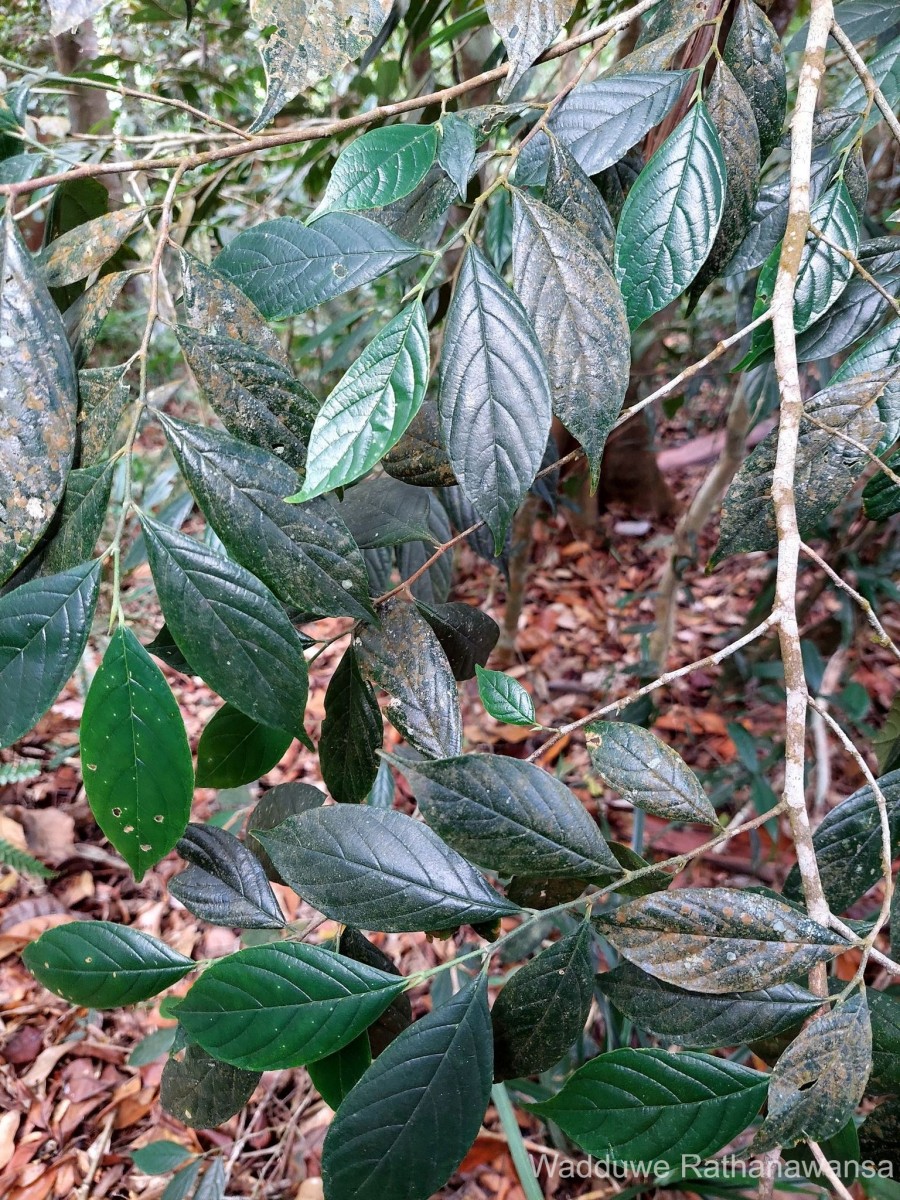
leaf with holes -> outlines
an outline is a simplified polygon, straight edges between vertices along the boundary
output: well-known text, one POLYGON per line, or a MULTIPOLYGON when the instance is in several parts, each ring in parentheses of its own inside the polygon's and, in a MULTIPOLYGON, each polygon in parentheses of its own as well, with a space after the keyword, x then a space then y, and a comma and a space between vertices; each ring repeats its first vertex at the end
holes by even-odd
POLYGON ((535 710, 532 697, 516 679, 500 671, 490 670, 477 666, 476 671, 480 699, 487 712, 497 720, 507 724, 530 727, 536 725, 535 710))
POLYGON ((370 131, 357 138, 341 152, 334 166, 323 198, 317 213, 333 210, 358 211, 387 206, 406 196, 415 189, 429 171, 436 157, 438 140, 436 127, 432 125, 394 124, 370 131))
POLYGON ((218 827, 189 824, 177 847, 178 853, 190 864, 187 869, 170 881, 169 892, 195 915, 212 924, 236 927, 243 929, 281 929, 285 924, 284 917, 261 866, 249 849, 233 835, 218 827))
POLYGON ((261 1072, 244 1070, 218 1060, 207 1054, 200 1046, 190 1043, 181 1050, 171 1055, 164 1066, 160 1082, 160 1104, 165 1111, 191 1128, 208 1129, 222 1124, 246 1105, 260 1080, 261 1072))
POLYGON ((319 746, 319 758, 322 777, 335 800, 342 803, 361 803, 369 793, 377 775, 379 762, 377 754, 383 739, 383 723, 374 690, 361 673, 355 648, 351 645, 345 653, 328 686, 325 696, 325 712, 319 746))
POLYGON ((293 740, 294 734, 261 725, 227 703, 218 710, 204 728, 197 749, 196 787, 232 788, 256 781, 280 761, 293 740))
POLYGON ((139 882, 147 870, 173 848, 188 823, 193 792, 193 770, 187 736, 178 705, 160 669, 129 629, 120 626, 114 633, 85 699, 80 735, 83 780, 91 810, 103 833, 129 864, 139 882))
POLYGON ((509 60, 509 72, 500 90, 500 99, 506 99, 527 70, 551 43, 562 25, 568 21, 575 9, 575 0, 486 0, 486 8, 491 24, 503 41, 509 60))
POLYGON ((724 50, 724 62, 733 74, 750 103, 759 133, 761 163, 766 160, 781 138, 786 113, 787 93, 784 54, 778 34, 765 14, 752 0, 739 0, 724 50))

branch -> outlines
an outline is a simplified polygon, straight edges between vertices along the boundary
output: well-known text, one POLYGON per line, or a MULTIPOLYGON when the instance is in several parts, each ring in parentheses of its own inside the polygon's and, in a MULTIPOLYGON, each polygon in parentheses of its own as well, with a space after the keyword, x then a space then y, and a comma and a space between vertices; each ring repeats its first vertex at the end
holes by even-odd
POLYGON ((831 33, 860 79, 869 98, 879 109, 896 141, 900 146, 900 123, 868 68, 851 41, 839 24, 832 18, 831 33))
POLYGON ((808 1145, 822 1172, 828 1181, 832 1189, 841 1200, 853 1200, 852 1195, 840 1180, 833 1170, 826 1156, 816 1141, 809 1140, 808 1145))
POLYGON ((893 307, 895 314, 900 315, 900 303, 862 264, 852 252, 836 243, 823 231, 810 222, 809 230, 818 239, 845 258, 859 275, 893 307))
POLYGON ((890 650, 900 662, 900 650, 887 633, 869 601, 849 585, 832 569, 830 565, 805 543, 801 542, 801 550, 824 571, 832 583, 847 594, 859 605, 876 634, 876 643, 890 650))

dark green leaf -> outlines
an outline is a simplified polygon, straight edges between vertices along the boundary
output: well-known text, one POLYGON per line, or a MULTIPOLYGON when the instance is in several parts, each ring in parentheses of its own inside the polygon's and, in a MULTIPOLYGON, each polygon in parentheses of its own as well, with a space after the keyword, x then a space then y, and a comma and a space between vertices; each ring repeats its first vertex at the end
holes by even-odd
POLYGON ((779 1146, 791 1146, 802 1140, 822 1141, 838 1133, 851 1118, 863 1095, 872 1064, 872 1034, 864 991, 860 992, 805 1027, 777 1061, 769 1084, 768 1113, 754 1140, 753 1149, 760 1152, 779 1146))
POLYGON ((186 1200, 191 1192, 199 1174, 200 1160, 196 1159, 177 1173, 169 1182, 160 1196, 160 1200, 186 1200))
POLYGON ((434 633, 412 604, 399 598, 385 602, 379 611, 380 627, 368 626, 361 630, 357 641, 363 675, 388 694, 387 718, 413 746, 428 757, 450 757, 458 753, 461 745, 462 723, 456 684, 445 655, 434 633))
POLYGON ((307 696, 307 672, 302 643, 282 609, 268 589, 243 568, 208 549, 200 543, 145 517, 142 521, 152 572, 167 625, 180 650, 202 677, 222 697, 257 722, 294 733, 301 727, 307 696))
POLYGON ((544 910, 569 902, 578 898, 588 885, 589 880, 566 877, 532 876, 516 876, 510 880, 506 887, 507 896, 511 901, 524 908, 544 910))
POLYGON ((726 168, 719 137, 705 104, 698 102, 651 158, 628 194, 619 222, 616 241, 616 269, 632 330, 681 295, 699 272, 715 241, 725 204, 726 168))
POLYGON ((216 961, 206 969, 178 1007, 178 1017, 190 1039, 218 1059, 246 1069, 265 1070, 301 1065, 329 1055, 355 1039, 405 987, 407 982, 325 949, 304 943, 285 942, 246 949, 216 961))
POLYGON ((500 90, 500 99, 506 99, 527 70, 551 43, 560 27, 568 21, 575 7, 575 0, 512 0, 486 0, 486 8, 492 26, 501 37, 508 55, 510 70, 500 90))
POLYGON ((107 510, 116 466, 113 461, 70 471, 67 481, 62 503, 48 531, 50 538, 48 543, 40 548, 40 574, 45 576, 73 569, 90 558, 102 530, 107 510))
POLYGON ((169 892, 195 915, 212 924, 249 929, 278 929, 285 925, 284 917, 260 864, 248 848, 233 835, 214 826, 189 824, 177 847, 179 853, 191 866, 170 881, 169 892))
MULTIPOLYGON (((64 179, 54 190, 46 212, 46 219, 44 223, 43 240, 45 247, 63 234, 109 211, 110 194, 98 178, 64 179)), ((21 128, 4 100, 0 118, 0 123, 5 128, 21 128), (11 125, 4 119, 7 115, 13 119, 11 125)))
POLYGON ((212 338, 227 339, 248 345, 290 371, 290 362, 277 336, 267 325, 256 307, 238 287, 216 271, 182 250, 181 255, 184 315, 190 327, 212 338))
MULTIPOLYGON (((877 1106, 868 1115, 859 1130, 861 1154, 880 1163, 885 1161, 893 1168, 895 1180, 896 1173, 900 1168, 900 1099, 892 1099, 877 1106)), ((886 1186, 885 1191, 877 1193, 888 1200, 894 1195, 893 1190, 888 1191, 886 1186)))
POLYGON ((326 798, 325 793, 312 785, 301 783, 289 783, 278 785, 265 792, 254 808, 247 823, 246 834, 247 845, 262 864, 269 879, 279 883, 283 882, 263 847, 254 834, 260 830, 270 830, 291 816, 322 805, 326 798))
POLYGON ((763 163, 780 140, 786 112, 787 93, 784 55, 778 35, 765 13, 751 0, 739 0, 724 51, 724 60, 749 100, 759 133, 760 158, 763 163))
POLYGON ((525 309, 474 245, 466 251, 448 312, 442 352, 439 408, 444 439, 456 477, 469 500, 494 534, 496 552, 501 551, 509 521, 539 471, 549 432, 551 416, 551 393, 543 357, 525 309))
POLYGON ((494 1039, 495 1077, 500 1080, 541 1073, 553 1067, 582 1033, 589 1014, 593 997, 593 963, 591 953, 591 926, 584 922, 579 930, 554 943, 517 971, 505 985, 493 1007, 491 1015, 494 1039))
POLYGON ((386 454, 382 464, 389 475, 404 482, 421 487, 452 486, 456 481, 442 437, 436 403, 426 401, 406 432, 393 449, 386 454))
POLYGON ((430 931, 487 921, 519 911, 494 891, 474 869, 425 825, 397 811, 342 805, 316 809, 291 818, 270 832, 257 834, 283 878, 309 903, 334 919, 353 926, 385 931, 430 931))
POLYGON ((451 554, 443 553, 433 563, 431 560, 437 548, 450 542, 453 536, 448 513, 442 502, 444 493, 433 493, 428 516, 429 530, 426 541, 406 542, 396 548, 395 555, 400 577, 405 580, 417 576, 408 588, 415 601, 433 605, 446 603, 451 588, 453 572, 453 560, 451 554), (424 569, 424 574, 418 574, 424 569))
POLYGON ((179 1166, 192 1157, 192 1152, 180 1144, 167 1140, 160 1140, 148 1144, 132 1152, 131 1157, 136 1167, 145 1174, 152 1175, 166 1174, 179 1166))
POLYGON ((596 984, 621 1013, 641 1028, 666 1041, 690 1048, 709 1048, 733 1046, 775 1036, 801 1023, 821 1006, 822 1000, 795 983, 780 984, 757 992, 734 992, 715 995, 703 995, 666 984, 626 962, 597 978, 596 984))
POLYGON ((482 754, 472 754, 432 762, 391 760, 394 766, 409 779, 421 812, 428 824, 452 847, 471 860, 502 875, 563 876, 586 879, 620 873, 618 867, 596 825, 575 795, 558 779, 530 763, 507 757, 482 754))
POLYGON ((771 898, 728 888, 681 888, 628 901, 612 914, 595 917, 599 930, 627 960, 665 983, 714 995, 745 990, 760 990, 803 974, 816 964, 827 961, 845 950, 848 943, 789 905, 771 898))
POLYGON ((490 670, 477 666, 476 671, 480 699, 487 712, 496 719, 508 724, 528 727, 536 725, 534 702, 529 692, 514 678, 500 671, 490 670))
POLYGON ((63 324, 72 349, 75 366, 81 367, 90 354, 105 320, 130 276, 130 272, 117 272, 103 276, 72 303, 63 315, 63 324))
POLYGON ((708 1158, 746 1128, 765 1099, 767 1076, 735 1062, 693 1052, 674 1054, 662 1050, 624 1048, 597 1057, 576 1071, 559 1094, 544 1103, 529 1106, 530 1110, 553 1121, 591 1155, 621 1162, 661 1160, 674 1163, 689 1156, 708 1158))
POLYGON ((883 437, 877 449, 879 454, 890 447, 900 436, 900 352, 900 321, 894 321, 852 353, 830 379, 832 385, 866 375, 886 381, 884 390, 878 400, 879 414, 885 426, 883 437))
POLYGON ((597 486, 603 446, 621 410, 629 380, 631 343, 628 322, 620 290, 605 259, 564 216, 518 192, 514 199, 513 266, 514 286, 531 320, 545 357, 551 384, 554 412, 583 446, 590 464, 592 488, 597 486))
POLYGON ((463 681, 474 677, 477 666, 484 666, 497 642, 500 631, 495 621, 481 610, 469 604, 458 602, 430 606, 420 601, 417 606, 421 614, 433 630, 445 653, 456 681, 463 681))
POLYGON ((543 194, 543 204, 556 211, 571 225, 583 241, 588 242, 611 265, 614 255, 615 227, 608 209, 598 189, 579 165, 569 149, 555 137, 551 137, 549 143, 549 159, 546 183, 543 194))
MULTIPOLYGON (((408 992, 402 992, 395 996, 388 1008, 368 1027, 367 1034, 373 1058, 378 1056, 398 1035, 412 1023, 412 1009, 408 992)), ((389 957, 356 929, 345 925, 341 933, 338 948, 341 953, 353 960, 400 977, 400 971, 389 957)))
POLYGON ((215 260, 215 269, 240 287, 268 319, 295 315, 370 281, 416 256, 418 249, 375 222, 352 213, 327 213, 308 226, 288 217, 265 222, 236 236, 215 260))
MULTIPOLYGON (((800 335, 797 340, 798 362, 825 360, 844 350, 874 330, 890 307, 888 300, 861 276, 854 276, 835 303, 826 314, 800 335)), ((897 276, 886 275, 877 280, 884 287, 889 287, 897 276)))
POLYGON ((0 584, 7 579, 36 544, 49 523, 60 500, 73 457, 76 424, 77 384, 74 361, 58 310, 17 231, 8 207, 0 231, 0 390, 3 400, 0 416, 0 584))
POLYGON ((167 665, 182 673, 191 675, 195 673, 178 648, 167 626, 164 623, 151 642, 147 643, 146 647, 148 651, 167 665))
POLYGON ((88 638, 99 592, 101 565, 95 560, 59 574, 26 582, 0 599, 0 746, 11 745, 30 729, 51 705, 79 662, 88 638))
POLYGON ((715 825, 719 822, 714 810, 695 774, 672 748, 642 727, 621 722, 596 721, 586 727, 586 739, 592 766, 606 783, 639 808, 669 820, 686 820, 715 825))
POLYGON ((102 662, 93 679, 84 704, 80 734, 81 760, 84 785, 93 816, 105 835, 132 868, 137 881, 174 847, 188 823, 193 795, 193 769, 189 744, 178 704, 158 666, 130 630, 120 625, 112 636, 102 662))
POLYGON ((391 204, 412 192, 424 178, 434 162, 437 150, 437 131, 435 125, 395 124, 370 131, 355 139, 340 154, 334 166, 318 212, 333 210, 357 211, 378 208, 391 204))
POLYGON ((145 210, 140 207, 129 207, 97 217, 63 234, 42 251, 36 258, 36 264, 40 270, 48 287, 58 288, 78 281, 99 268, 114 255, 131 234, 143 217, 145 210))
POLYGON ((900 1088, 900 1001, 895 988, 884 992, 871 989, 867 991, 872 1038, 872 1066, 870 1091, 877 1090, 897 1092, 900 1088))
POLYGON ((81 370, 78 374, 79 404, 78 426, 80 449, 79 460, 83 466, 91 466, 104 456, 115 434, 130 398, 130 390, 125 380, 125 369, 119 366, 81 370))
POLYGON ((94 1008, 115 1008, 149 999, 174 984, 196 966, 194 962, 173 950, 157 939, 134 928, 102 921, 81 921, 55 927, 47 931, 25 949, 22 955, 25 966, 44 987, 78 1006, 94 1008))
POLYGON ((345 653, 328 686, 325 697, 325 711, 319 748, 320 766, 325 783, 335 800, 342 803, 361 803, 369 793, 377 775, 379 762, 377 755, 383 741, 383 728, 380 710, 372 686, 362 677, 355 648, 351 645, 345 653))
POLYGON ((332 1109, 337 1110, 343 1101, 371 1064, 372 1056, 367 1033, 362 1033, 358 1037, 336 1052, 309 1064, 307 1069, 313 1086, 332 1109))
MULTIPOLYGON (((647 870, 645 874, 630 882, 615 884, 612 890, 621 895, 634 898, 651 894, 668 888, 674 877, 661 868, 654 870, 647 870)), ((620 867, 626 872, 644 871, 652 865, 629 846, 615 841, 609 841, 609 848, 620 867)))
POLYGON ((245 1106, 259 1082, 260 1073, 245 1071, 214 1059, 197 1045, 188 1044, 185 1048, 168 1059, 163 1069, 160 1085, 160 1103, 165 1111, 192 1128, 212 1128, 223 1123, 245 1106))
POLYGON ((465 199, 474 164, 478 140, 476 132, 470 123, 461 116, 451 113, 446 113, 440 119, 441 135, 436 158, 446 174, 456 187, 461 198, 465 199))
POLYGON ((425 539, 430 540, 432 535, 429 521, 431 498, 427 490, 410 486, 388 476, 378 476, 364 480, 346 491, 336 507, 340 517, 346 524, 358 546, 364 549, 372 549, 425 539))
MULTIPOLYGON (((900 765, 900 692, 895 695, 883 724, 878 732, 872 736, 871 743, 877 757, 879 769, 879 774, 883 775, 900 765)), ((896 511, 900 511, 899 503, 896 511)))
MULTIPOLYGON (((871 77, 880 89, 889 106, 895 111, 900 100, 900 37, 896 37, 870 58, 866 64, 871 77)), ((868 130, 882 119, 880 110, 874 105, 867 107, 867 94, 865 84, 854 74, 839 101, 840 107, 860 113, 867 112, 867 117, 863 129, 868 130)), ((849 133, 845 139, 845 143, 853 140, 849 133)))
MULTIPOLYGON (((900 487, 887 475, 879 470, 866 484, 863 491, 863 511, 870 520, 881 522, 900 512, 900 487)), ((885 463, 896 475, 900 460, 900 454, 894 454, 885 463)))
POLYGON ((196 787, 231 788, 255 781, 265 774, 281 760, 293 740, 293 734, 261 725, 228 704, 218 710, 204 728, 197 749, 196 787))
POLYGON ((460 1163, 478 1133, 490 1095, 492 1068, 491 1034, 486 981, 482 975, 401 1034, 372 1065, 344 1102, 329 1128, 322 1154, 322 1171, 328 1200, 361 1200, 379 1195, 395 1200, 426 1200, 442 1187, 460 1163))

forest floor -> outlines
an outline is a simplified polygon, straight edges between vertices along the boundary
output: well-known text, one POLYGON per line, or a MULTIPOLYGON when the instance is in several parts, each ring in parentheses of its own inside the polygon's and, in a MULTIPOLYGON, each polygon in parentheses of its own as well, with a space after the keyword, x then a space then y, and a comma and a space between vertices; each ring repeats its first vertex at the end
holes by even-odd
MULTIPOLYGON (((230 1171, 227 1195, 273 1200, 321 1200, 320 1149, 332 1112, 312 1090, 304 1070, 266 1074, 245 1112, 214 1131, 190 1132, 162 1112, 157 1101, 163 1058, 139 1067, 127 1063, 132 1047, 163 1024, 152 1004, 121 1012, 85 1013, 47 994, 25 971, 17 955, 24 945, 52 925, 90 917, 131 924, 196 957, 217 957, 240 947, 236 931, 204 926, 167 895, 167 881, 182 865, 173 853, 138 884, 100 836, 85 801, 75 749, 86 681, 99 661, 100 647, 93 645, 82 670, 14 756, 41 765, 40 776, 4 790, 0 835, 26 848, 58 873, 46 882, 0 870, 0 1197, 11 1200, 159 1197, 169 1177, 145 1177, 131 1164, 131 1151, 164 1137, 198 1152, 222 1153, 230 1171)), ((534 695, 539 720, 546 725, 562 724, 637 686, 628 669, 640 660, 642 641, 653 621, 653 590, 663 565, 673 521, 622 525, 623 514, 606 513, 588 540, 573 539, 563 516, 539 519, 527 602, 519 630, 516 675, 534 695)), ((672 742, 706 781, 733 782, 730 813, 749 803, 748 782, 728 723, 739 722, 756 739, 777 738, 780 713, 766 678, 746 680, 721 669, 696 672, 658 693, 655 731, 672 742)), ((764 556, 744 556, 705 576, 702 569, 716 536, 711 528, 702 537, 699 565, 689 571, 690 595, 682 597, 669 667, 695 661, 738 635, 768 575, 764 556)), ((746 834, 689 867, 678 883, 780 886, 793 857, 784 835, 775 848, 763 831, 752 843, 746 834)), ((490 1108, 480 1137, 442 1196, 446 1200, 523 1200, 500 1124, 490 1108)), ((576 736, 559 744, 545 765, 562 773, 593 812, 599 804, 620 840, 630 839, 630 810, 591 778, 583 742, 576 736)), ((460 687, 467 745, 522 757, 540 745, 532 731, 501 726, 483 712, 472 680, 460 687)), ((869 694, 872 726, 878 728, 900 683, 899 666, 857 629, 854 681, 869 694)), ((457 560, 453 598, 480 604, 500 620, 504 601, 504 581, 464 547, 457 560)), ((421 935, 375 936, 406 974, 454 955, 455 942, 428 941, 421 935)), ((201 682, 167 670, 194 745, 218 703, 201 682)), ((693 849, 707 836, 698 828, 673 828, 648 817, 643 852, 655 859, 693 849)), ((858 770, 832 747, 819 798, 820 814, 860 784, 858 770)), ((160 624, 144 567, 133 574, 126 609, 145 642, 160 624)), ((345 645, 337 642, 314 663, 306 725, 315 742, 322 718, 324 690, 345 645)), ((264 779, 267 785, 296 780, 318 783, 314 758, 295 741, 282 763, 264 779)), ((560 1175, 542 1177, 547 1197, 611 1197, 618 1188, 607 1181, 567 1180, 560 1175)), ((825 647, 840 604, 826 592, 806 617, 825 647)), ((707 467, 694 467, 669 478, 682 502, 690 497, 707 467)), ((545 1134, 537 1119, 521 1118, 530 1150, 540 1153, 545 1134)), ((207 819, 215 809, 216 793, 200 790, 194 819, 207 819)), ((295 895, 279 888, 289 918, 303 914, 295 895)), ((884 623, 900 639, 900 619, 894 606, 884 623)), ((776 792, 780 781, 777 762, 765 776, 776 792)), ((813 584, 815 572, 804 567, 803 588, 813 584)), ((424 992, 414 998, 419 1014, 428 1006, 424 992)))

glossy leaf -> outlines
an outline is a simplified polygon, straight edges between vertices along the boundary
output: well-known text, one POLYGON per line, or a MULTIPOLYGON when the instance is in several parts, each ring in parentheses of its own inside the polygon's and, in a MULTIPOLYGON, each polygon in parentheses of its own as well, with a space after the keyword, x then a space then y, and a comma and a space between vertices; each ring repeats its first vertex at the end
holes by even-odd
POLYGON ((397 597, 385 603, 379 610, 380 626, 361 629, 358 639, 359 662, 364 676, 390 696, 385 715, 411 745, 427 756, 436 758, 449 757, 458 753, 461 746, 462 722, 456 685, 445 655, 435 635, 413 605, 397 597))
POLYGON ((224 705, 213 716, 204 728, 197 749, 196 787, 233 788, 257 780, 280 761, 293 740, 293 734, 261 725, 230 705, 224 705))
POLYGON ((462 681, 475 677, 476 667, 485 665, 499 638, 500 630, 495 621, 481 610, 471 605, 459 602, 430 606, 420 601, 416 604, 419 611, 434 632, 444 652, 456 680, 462 681))
POLYGON ((639 808, 669 820, 688 820, 717 825, 718 818, 697 777, 674 750, 643 727, 622 722, 595 721, 586 727, 586 739, 592 766, 606 783, 639 808))
POLYGON ((328 1200, 362 1200, 379 1194, 394 1200, 427 1200, 451 1177, 476 1137, 489 1100, 492 1070, 492 1045, 486 981, 482 975, 402 1033, 371 1066, 342 1105, 328 1129, 322 1156, 322 1172, 328 1200))
POLYGON ((689 1048, 709 1048, 735 1046, 778 1035, 801 1023, 821 1006, 821 999, 794 983, 784 983, 758 991, 703 995, 664 983, 625 961, 613 970, 599 975, 595 983, 623 1015, 661 1040, 689 1048))
POLYGON ((591 927, 585 922, 578 930, 554 943, 517 971, 504 986, 491 1012, 495 1059, 495 1078, 502 1080, 541 1073, 553 1067, 582 1033, 589 1015, 593 996, 594 967, 591 952, 591 927))
POLYGON ((492 26, 501 37, 508 55, 510 70, 500 90, 501 99, 508 97, 527 70, 551 43, 560 27, 568 21, 575 8, 575 0, 486 0, 486 8, 492 26))
POLYGON ((317 415, 310 437, 306 478, 297 499, 306 500, 354 481, 368 472, 404 433, 423 402, 429 371, 429 347, 427 321, 421 301, 416 301, 403 309, 370 343, 328 397, 317 415))
POLYGON ((39 560, 39 573, 45 576, 70 570, 90 559, 102 530, 108 507, 116 463, 108 461, 103 463, 70 471, 61 505, 47 532, 49 539, 41 546, 33 557, 39 560))
POLYGON ((184 656, 218 694, 252 719, 270 727, 296 733, 302 723, 308 690, 307 672, 302 643, 283 610, 268 589, 244 569, 198 542, 145 517, 142 521, 151 567, 166 623, 184 656))
POLYGON ((80 660, 89 635, 100 586, 100 562, 87 563, 58 574, 26 582, 0 598, 0 745, 9 746, 29 731, 54 701, 80 660))
POLYGON ((507 724, 530 727, 536 725, 534 702, 531 695, 516 679, 502 672, 475 667, 480 699, 487 712, 496 719, 507 724))
POLYGON ((249 849, 233 835, 215 826, 189 824, 177 846, 178 852, 190 865, 169 883, 170 893, 195 915, 212 924, 236 927, 243 929, 279 929, 285 925, 284 917, 261 866, 249 849))
POLYGON ((753 1150, 761 1152, 776 1146, 791 1146, 802 1140, 824 1141, 837 1133, 849 1122, 863 1095, 872 1063, 872 1034, 864 991, 860 992, 806 1026, 778 1059, 769 1085, 768 1114, 754 1139, 753 1150))
POLYGON ((627 902, 611 914, 594 918, 600 931, 626 959, 661 981, 683 988, 715 994, 767 988, 802 974, 816 964, 830 960, 847 947, 843 939, 786 904, 771 898, 729 888, 684 888, 658 893, 627 902))
POLYGON ((416 256, 418 249, 375 222, 352 213, 326 213, 309 226, 287 217, 265 222, 236 236, 215 260, 215 269, 240 287, 266 318, 277 318, 295 315, 370 281, 416 256))
MULTIPOLYGON (((868 59, 867 66, 870 76, 881 90, 889 106, 895 110, 900 99, 900 37, 895 37, 868 59)), ((868 130, 882 119, 880 110, 874 104, 869 112, 867 108, 867 93, 863 82, 854 74, 839 101, 840 107, 862 114, 864 110, 868 112, 863 129, 868 130)), ((852 140, 848 134, 845 141, 852 140)))
POLYGON ((332 1109, 337 1110, 343 1101, 371 1064, 372 1056, 367 1034, 363 1033, 341 1049, 308 1065, 308 1071, 311 1082, 322 1098, 332 1109))
POLYGON ((169 1057, 163 1069, 160 1085, 160 1103, 163 1109, 178 1120, 192 1128, 206 1129, 221 1125, 246 1105, 260 1080, 261 1072, 246 1071, 215 1059, 196 1044, 190 1043, 181 1050, 169 1057))
POLYGON ((471 754, 432 762, 390 760, 410 782, 423 818, 447 843, 471 860, 502 875, 565 876, 583 879, 618 874, 620 870, 594 822, 575 795, 561 781, 532 764, 511 758, 484 754, 471 754))
POLYGON ((337 210, 356 211, 384 207, 409 194, 422 180, 434 162, 437 150, 437 131, 434 125, 395 124, 369 131, 352 141, 340 154, 333 168, 319 211, 337 210))
POLYGON ((322 805, 326 798, 325 792, 311 785, 302 783, 286 783, 267 790, 255 806, 248 819, 246 831, 246 843, 261 863, 268 878, 279 883, 283 881, 256 836, 256 832, 269 830, 280 824, 289 817, 322 805))
POLYGON ((429 519, 432 506, 431 497, 427 490, 413 487, 387 476, 373 476, 346 490, 335 506, 340 517, 345 522, 356 544, 364 549, 375 549, 432 537, 429 519))
POLYGON ((95 674, 85 700, 80 733, 81 760, 84 785, 93 816, 107 838, 129 864, 137 880, 172 849, 188 823, 193 795, 193 771, 189 744, 178 704, 159 668, 131 631, 121 625, 113 634, 99 669, 95 674))
POLYGON ((158 939, 132 927, 101 921, 83 921, 52 927, 24 949, 22 956, 25 966, 44 987, 75 1005, 98 1009, 115 1008, 149 999, 177 982, 197 964, 171 949, 158 939))
POLYGON ((377 754, 383 739, 383 723, 374 690, 361 673, 355 648, 350 645, 329 683, 325 696, 325 714, 319 746, 319 759, 322 776, 332 796, 340 803, 361 803, 369 793, 377 775, 379 762, 377 754))
POLYGON ((141 207, 129 207, 97 217, 72 229, 56 239, 37 256, 36 262, 48 287, 58 288, 77 282, 99 268, 118 251, 143 218, 145 210, 141 207))
POLYGON ((625 1048, 603 1054, 580 1067, 554 1098, 528 1107, 542 1117, 549 1118, 591 1155, 621 1162, 661 1160, 674 1163, 689 1156, 707 1159, 745 1129, 759 1109, 766 1095, 767 1076, 728 1060, 691 1052, 672 1054, 663 1050, 625 1048))
POLYGON ((750 103, 759 133, 760 159, 763 163, 780 140, 786 112, 787 92, 784 55, 778 35, 767 16, 753 0, 739 0, 724 50, 724 60, 750 103))
POLYGON ((540 468, 550 426, 551 394, 544 359, 525 309, 474 245, 466 251, 448 312, 442 352, 439 408, 443 437, 455 475, 465 493, 494 535, 496 552, 500 553, 511 518, 540 468))
POLYGON ((178 1005, 178 1018, 190 1038, 217 1059, 248 1070, 280 1069, 305 1064, 332 1053, 357 1038, 405 986, 407 982, 317 946, 304 943, 282 942, 243 950, 212 963, 178 1005))
POLYGON ((588 242, 611 265, 614 255, 615 225, 600 192, 566 146, 555 137, 549 139, 549 158, 546 182, 543 194, 543 203, 560 214, 573 228, 583 242, 588 242))
POLYGON ((492 920, 519 910, 495 892, 473 868, 426 826, 395 810, 376 810, 366 806, 344 805, 315 809, 289 819, 272 831, 256 833, 281 875, 307 902, 332 918, 353 926, 389 932, 437 930, 492 920))
POLYGON ((267 325, 258 309, 238 287, 216 271, 182 250, 181 255, 182 300, 186 322, 193 329, 212 338, 237 341, 249 346, 290 371, 290 362, 275 332, 267 325))
POLYGON ((726 184, 726 168, 719 137, 705 104, 700 100, 649 160, 629 193, 619 221, 616 242, 616 270, 632 330, 681 295, 697 275, 714 244, 724 209, 726 184))
POLYGON ((619 288, 605 259, 565 218, 548 207, 518 192, 514 198, 513 275, 515 289, 531 320, 546 360, 551 385, 554 412, 583 446, 590 462, 592 487, 597 487, 603 446, 621 410, 629 382, 631 342, 627 317, 619 288))
MULTIPOLYGON (((900 511, 900 487, 888 475, 879 471, 868 480, 863 491, 863 511, 870 520, 882 522, 900 511)), ((897 468, 900 464, 900 455, 896 454, 887 459, 886 466, 897 475, 897 468)))

